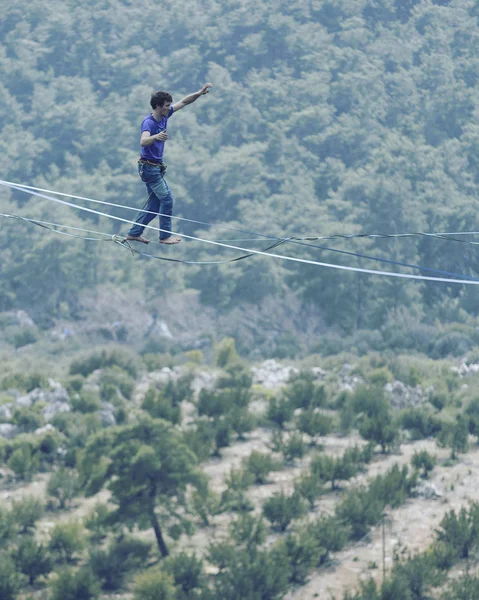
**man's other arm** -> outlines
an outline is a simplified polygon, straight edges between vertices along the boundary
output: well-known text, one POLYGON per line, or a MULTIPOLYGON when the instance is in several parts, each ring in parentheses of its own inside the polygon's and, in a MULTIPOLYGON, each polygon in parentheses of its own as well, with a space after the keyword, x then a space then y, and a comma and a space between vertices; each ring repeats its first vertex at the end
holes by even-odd
POLYGON ((207 82, 200 90, 194 93, 187 96, 178 102, 173 104, 173 108, 174 112, 175 112, 183 108, 183 107, 196 101, 199 97, 208 93, 213 84, 207 82))

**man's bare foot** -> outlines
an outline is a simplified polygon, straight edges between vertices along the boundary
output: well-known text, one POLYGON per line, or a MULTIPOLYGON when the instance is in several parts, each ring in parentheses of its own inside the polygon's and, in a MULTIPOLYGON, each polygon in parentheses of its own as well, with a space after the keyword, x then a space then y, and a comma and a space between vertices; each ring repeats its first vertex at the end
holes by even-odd
POLYGON ((135 236, 127 235, 126 238, 127 241, 136 241, 141 242, 147 244, 149 244, 150 240, 147 239, 142 236, 135 236))
POLYGON ((181 242, 181 239, 177 237, 171 236, 160 241, 160 243, 167 244, 177 244, 181 242))

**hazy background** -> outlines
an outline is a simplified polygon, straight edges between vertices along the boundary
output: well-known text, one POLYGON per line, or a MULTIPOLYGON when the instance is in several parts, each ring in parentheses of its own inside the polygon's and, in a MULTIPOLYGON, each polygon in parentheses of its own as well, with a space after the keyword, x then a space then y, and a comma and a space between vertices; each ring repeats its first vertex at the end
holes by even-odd
MULTIPOLYGON (((212 92, 170 118, 166 155, 168 181, 176 200, 175 215, 275 236, 475 230, 476 224, 478 146, 479 9, 475 1, 353 0, 242 1, 108 2, 19 1, 5 6, 0 26, 0 122, 1 178, 139 208, 146 193, 136 171, 141 120, 150 112, 149 94, 156 89, 169 90, 176 102, 208 81, 215 83, 212 92)), ((103 300, 112 319, 123 323, 125 341, 138 344, 155 316, 164 321, 183 350, 198 345, 198 339, 234 335, 241 354, 292 358, 311 351, 328 354, 346 350, 416 349, 435 358, 467 351, 477 342, 478 293, 475 286, 420 283, 309 266, 259 256, 225 266, 187 266, 135 257, 113 244, 73 240, 18 221, 2 219, 0 233, 0 311, 26 310, 40 328, 106 317, 97 311, 103 300)), ((332 240, 321 245, 447 271, 478 276, 475 245, 418 236, 398 239, 332 240)), ((127 225, 0 187, 0 211, 110 233, 126 232, 127 225)), ((280 252, 321 261, 376 269, 397 270, 393 265, 290 244, 281 246, 280 252)), ((180 247, 169 249, 150 244, 150 252, 199 261, 231 258, 241 253, 186 240, 180 247)), ((177 231, 211 239, 238 239, 258 236, 176 222, 177 231)), ((132 211, 84 204, 128 219, 132 211)), ((268 242, 254 241, 241 243, 261 250, 268 242)))

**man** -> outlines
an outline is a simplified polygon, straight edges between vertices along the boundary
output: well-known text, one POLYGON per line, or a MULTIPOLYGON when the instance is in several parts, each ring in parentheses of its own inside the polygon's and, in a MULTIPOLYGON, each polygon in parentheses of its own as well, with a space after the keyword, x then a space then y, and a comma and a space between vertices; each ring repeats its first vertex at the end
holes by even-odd
POLYGON ((126 240, 138 241, 148 244, 149 240, 142 236, 145 226, 155 218, 156 214, 160 213, 160 242, 166 244, 176 244, 180 242, 180 238, 171 235, 171 218, 173 206, 173 198, 164 176, 166 166, 163 162, 164 144, 168 138, 167 131, 167 123, 172 114, 195 101, 201 96, 207 94, 212 84, 207 82, 199 91, 187 96, 177 103, 172 104, 172 96, 167 92, 159 91, 152 94, 150 102, 153 112, 143 120, 140 139, 141 153, 138 163, 139 176, 146 185, 148 196, 146 203, 127 235, 126 240))

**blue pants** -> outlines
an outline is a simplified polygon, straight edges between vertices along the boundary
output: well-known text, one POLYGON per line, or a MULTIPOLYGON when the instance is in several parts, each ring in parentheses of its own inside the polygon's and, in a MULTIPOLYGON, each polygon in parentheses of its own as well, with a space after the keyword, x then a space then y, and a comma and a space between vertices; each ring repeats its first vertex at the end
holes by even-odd
POLYGON ((160 213, 165 216, 160 216, 160 241, 170 237, 171 233, 171 218, 173 207, 173 198, 170 190, 161 172, 160 166, 138 163, 139 174, 142 180, 146 185, 148 193, 148 198, 144 206, 140 212, 136 220, 136 224, 132 226, 128 234, 136 237, 141 236, 146 226, 160 213))

